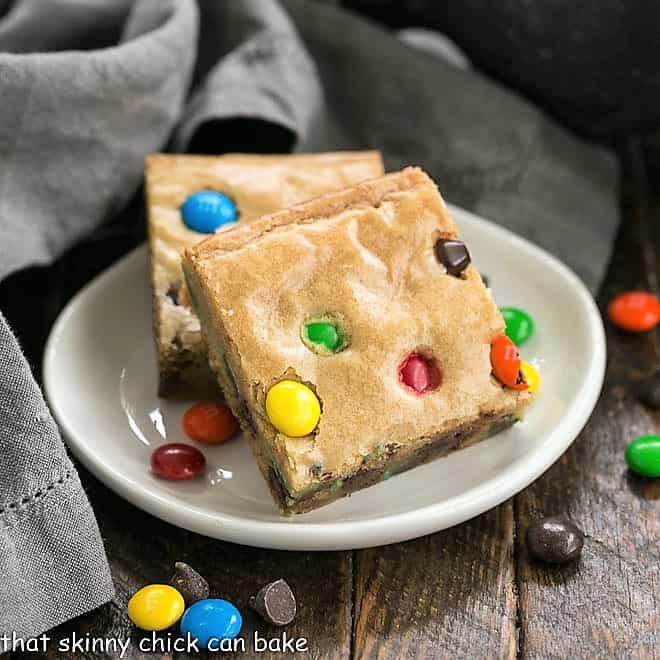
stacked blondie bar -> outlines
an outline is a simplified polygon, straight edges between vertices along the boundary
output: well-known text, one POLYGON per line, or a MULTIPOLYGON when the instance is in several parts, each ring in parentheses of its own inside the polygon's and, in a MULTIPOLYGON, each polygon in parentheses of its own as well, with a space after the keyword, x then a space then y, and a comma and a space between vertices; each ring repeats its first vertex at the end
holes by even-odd
POLYGON ((148 162, 147 170, 156 342, 159 349, 162 392, 201 392, 216 384, 207 371, 209 363, 227 401, 282 512, 304 512, 481 439, 515 422, 531 398, 514 349, 500 345, 505 324, 469 255, 433 181, 417 167, 382 176, 380 156, 371 153, 308 156, 210 158, 154 156, 148 162), (187 196, 205 189, 224 195, 239 209, 236 218, 205 239, 184 225, 187 196), (491 360, 494 345, 501 354, 496 370, 491 360))

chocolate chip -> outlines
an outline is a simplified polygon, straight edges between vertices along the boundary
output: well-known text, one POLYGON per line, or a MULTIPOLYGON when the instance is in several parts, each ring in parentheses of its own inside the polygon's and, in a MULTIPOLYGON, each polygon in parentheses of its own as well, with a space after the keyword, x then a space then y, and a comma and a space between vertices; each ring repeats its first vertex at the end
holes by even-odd
POLYGON ((436 257, 445 267, 448 273, 454 276, 459 276, 462 272, 470 263, 471 259, 468 251, 464 243, 458 240, 443 239, 439 239, 435 244, 434 248, 436 257))
POLYGON ((296 603, 295 598, 289 586, 282 578, 265 586, 254 596, 250 598, 250 606, 266 621, 274 625, 283 626, 288 624, 295 618, 296 612, 296 603))
POLYGON ((165 294, 170 300, 174 305, 179 305, 179 294, 181 286, 180 282, 172 282, 169 286, 165 294))
POLYGON ((580 556, 583 547, 584 539, 583 532, 573 523, 565 517, 549 517, 540 520, 531 525, 527 531, 526 540, 529 551, 535 558, 545 562, 554 563, 563 563, 575 560, 580 556))
POLYGON ((488 288, 489 286, 490 281, 488 276, 482 273, 480 273, 481 278, 485 286, 488 288))
POLYGON ((210 592, 208 582, 196 571, 190 566, 183 562, 175 562, 175 572, 169 583, 180 592, 188 606, 200 600, 208 598, 210 592))
POLYGON ((648 407, 654 410, 660 409, 660 370, 658 370, 648 378, 641 382, 637 390, 638 397, 641 402, 648 407))

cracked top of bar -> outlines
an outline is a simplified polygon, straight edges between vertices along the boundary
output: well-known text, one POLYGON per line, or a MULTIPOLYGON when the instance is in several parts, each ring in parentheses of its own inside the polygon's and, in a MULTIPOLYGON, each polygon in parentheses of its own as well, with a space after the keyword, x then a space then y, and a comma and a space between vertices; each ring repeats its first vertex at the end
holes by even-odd
POLYGON ((487 414, 499 415, 518 409, 529 393, 504 389, 491 375, 490 342, 505 330, 502 317, 476 269, 470 264, 459 278, 448 274, 433 252, 437 238, 457 238, 457 230, 433 181, 418 167, 402 170, 264 217, 246 226, 222 231, 186 252, 184 264, 197 283, 209 315, 201 323, 219 328, 225 346, 209 346, 211 351, 226 351, 240 390, 261 437, 270 443, 291 490, 303 489, 315 464, 339 478, 350 475, 382 444, 410 445, 427 443, 431 438, 487 414), (266 417, 263 398, 271 385, 285 377, 292 377, 312 386, 321 401, 322 413, 314 435, 293 439, 277 433, 266 417), (399 365, 413 350, 432 355, 443 373, 441 387, 420 396, 403 387, 398 378, 399 365), (348 347, 334 355, 318 355, 300 340, 304 322, 321 317, 337 318, 348 338, 348 347))

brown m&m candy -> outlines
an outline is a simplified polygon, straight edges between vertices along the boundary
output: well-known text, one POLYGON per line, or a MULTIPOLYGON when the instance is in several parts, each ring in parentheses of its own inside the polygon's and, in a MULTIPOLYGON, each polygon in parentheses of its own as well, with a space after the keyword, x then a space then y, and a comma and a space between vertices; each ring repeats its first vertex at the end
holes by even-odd
POLYGON ((260 589, 256 596, 250 598, 250 606, 267 622, 275 625, 282 626, 289 624, 295 618, 297 609, 294 594, 284 579, 280 579, 266 585, 260 589))
POLYGON ((435 244, 434 249, 436 257, 445 267, 449 274, 458 277, 467 267, 471 263, 471 258, 466 246, 462 241, 453 239, 438 239, 435 244))
POLYGON ((528 528, 526 538, 527 546, 531 555, 537 559, 545 562, 558 564, 575 560, 580 556, 584 542, 584 534, 573 522, 563 517, 548 517, 537 521, 528 528))

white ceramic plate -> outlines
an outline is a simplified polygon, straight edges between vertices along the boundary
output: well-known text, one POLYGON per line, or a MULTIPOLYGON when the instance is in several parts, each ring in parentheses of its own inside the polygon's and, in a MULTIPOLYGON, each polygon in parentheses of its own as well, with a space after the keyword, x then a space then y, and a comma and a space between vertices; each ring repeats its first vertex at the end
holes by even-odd
POLYGON ((151 332, 151 306, 146 247, 138 248, 93 281, 70 302, 53 328, 45 351, 44 378, 47 397, 71 450, 99 479, 130 502, 171 523, 219 539, 268 548, 322 550, 359 548, 396 542, 434 532, 472 518, 506 500, 538 477, 565 451, 587 421, 601 389, 605 364, 605 341, 600 315, 588 291, 572 272, 550 255, 507 231, 456 207, 451 210, 481 272, 488 275, 497 303, 526 309, 536 321, 536 333, 521 349, 522 356, 538 366, 542 379, 541 389, 522 423, 484 442, 405 473, 306 515, 280 517, 245 443, 239 437, 222 446, 203 448, 208 462, 207 477, 188 482, 170 482, 158 479, 148 471, 151 450, 163 442, 187 441, 181 429, 182 414, 190 403, 165 401, 156 397, 157 370, 151 332))

